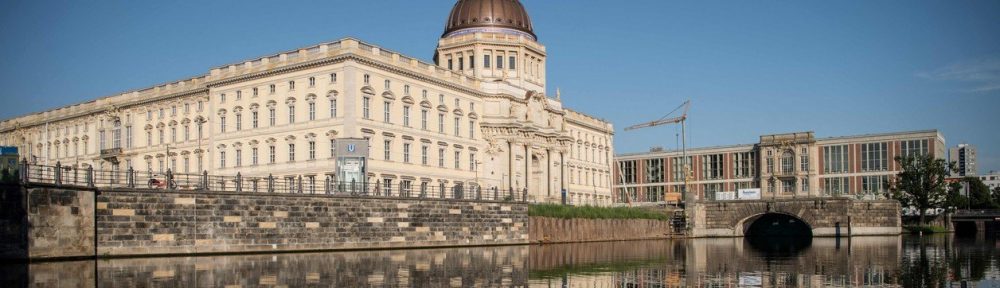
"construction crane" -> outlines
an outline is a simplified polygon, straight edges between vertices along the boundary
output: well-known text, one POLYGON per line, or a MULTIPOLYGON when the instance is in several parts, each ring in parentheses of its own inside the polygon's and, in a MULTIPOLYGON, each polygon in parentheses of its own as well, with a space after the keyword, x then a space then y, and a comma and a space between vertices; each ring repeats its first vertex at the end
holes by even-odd
MULTIPOLYGON (((684 174, 684 180, 683 191, 686 196, 685 203, 693 203, 695 199, 691 193, 687 193, 688 189, 688 182, 691 175, 689 159, 686 154, 686 124, 685 124, 690 106, 690 101, 689 99, 658 120, 634 125, 623 129, 629 131, 638 129, 654 127, 663 125, 681 123, 681 138, 682 158, 684 174), (672 117, 670 116, 682 108, 684 109, 680 116, 672 117)), ((621 180, 624 187, 624 164, 620 162, 621 180)), ((626 198, 630 206, 631 204, 631 199, 626 198)))

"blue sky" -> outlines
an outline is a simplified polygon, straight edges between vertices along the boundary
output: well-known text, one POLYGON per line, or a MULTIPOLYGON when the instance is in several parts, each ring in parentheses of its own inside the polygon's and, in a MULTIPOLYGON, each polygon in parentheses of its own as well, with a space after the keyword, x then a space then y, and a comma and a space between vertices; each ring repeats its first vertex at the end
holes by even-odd
MULTIPOLYGON (((658 118, 688 98, 693 101, 688 124, 692 147, 753 143, 762 134, 812 130, 820 137, 909 130, 940 129, 951 146, 964 141, 979 146, 980 171, 1000 169, 1000 1, 609 1, 525 0, 541 42, 548 47, 548 84, 551 95, 558 86, 568 107, 610 120, 617 126, 617 153, 644 151, 653 146, 676 148, 675 126, 623 132, 621 127, 658 118)), ((453 0, 307 1, 87 1, 8 0, 0 2, 0 101, 0 118, 4 119, 200 74, 215 66, 349 36, 429 61, 453 0)))

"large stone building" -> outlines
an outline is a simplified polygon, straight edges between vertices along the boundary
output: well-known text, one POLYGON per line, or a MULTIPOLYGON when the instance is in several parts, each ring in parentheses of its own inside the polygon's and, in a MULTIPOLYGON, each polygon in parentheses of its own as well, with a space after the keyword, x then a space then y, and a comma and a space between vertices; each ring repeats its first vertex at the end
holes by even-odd
MULTIPOLYGON (((937 130, 919 131, 824 138, 815 138, 813 132, 764 135, 754 144, 688 149, 688 154, 691 172, 687 188, 699 199, 713 199, 717 192, 734 192, 740 189, 760 188, 761 198, 778 198, 840 196, 873 197, 888 192, 887 183, 901 170, 894 158, 901 155, 930 154, 939 159, 945 159, 945 139, 937 130)), ((686 198, 682 195, 685 175, 681 151, 653 151, 652 152, 617 155, 615 202, 675 202, 686 198)))
POLYGON ((605 121, 565 108, 559 94, 546 95, 546 49, 537 38, 527 11, 518 0, 460 0, 454 6, 431 64, 351 37, 213 68, 206 74, 0 122, 0 145, 18 146, 33 163, 113 170, 166 171, 226 175, 304 177, 307 185, 335 177, 334 141, 345 138, 369 139, 368 181, 411 187, 477 186, 487 189, 528 189, 529 201, 560 201, 563 188, 568 191, 569 202, 605 205, 611 201, 612 125, 605 121))

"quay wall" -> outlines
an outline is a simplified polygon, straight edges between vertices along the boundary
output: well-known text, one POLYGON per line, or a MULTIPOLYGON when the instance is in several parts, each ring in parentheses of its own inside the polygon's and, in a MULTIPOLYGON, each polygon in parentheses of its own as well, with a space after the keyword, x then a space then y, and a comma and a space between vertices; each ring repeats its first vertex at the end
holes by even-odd
POLYGON ((528 244, 527 204, 519 203, 441 199, 414 199, 296 194, 188 192, 133 189, 97 191, 93 191, 51 187, 19 188, 27 199, 27 247, 25 257, 35 259, 100 256, 101 257, 150 255, 275 252, 494 245, 528 244))
POLYGON ((545 217, 529 217, 530 234, 529 239, 534 243, 560 243, 631 240, 660 239, 669 238, 672 230, 671 223, 667 221, 642 219, 584 219, 580 218, 570 219, 565 219, 545 217))

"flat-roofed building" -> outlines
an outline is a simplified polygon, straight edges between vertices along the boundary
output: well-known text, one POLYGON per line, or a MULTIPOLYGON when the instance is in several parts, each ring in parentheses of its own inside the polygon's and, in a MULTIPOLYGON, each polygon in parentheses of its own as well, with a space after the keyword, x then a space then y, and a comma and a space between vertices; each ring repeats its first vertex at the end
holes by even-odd
MULTIPOLYGON (((756 144, 749 144, 688 149, 687 155, 690 165, 687 189, 698 199, 714 199, 718 192, 735 192, 741 189, 759 188, 763 198, 844 196, 875 197, 888 191, 888 181, 901 170, 894 158, 901 155, 930 154, 939 159, 945 159, 945 139, 937 130, 928 130, 823 138, 816 138, 813 132, 762 135, 756 144)), ((684 187, 685 173, 682 152, 678 150, 621 154, 616 157, 615 177, 615 202, 675 202, 686 199, 684 187)))

